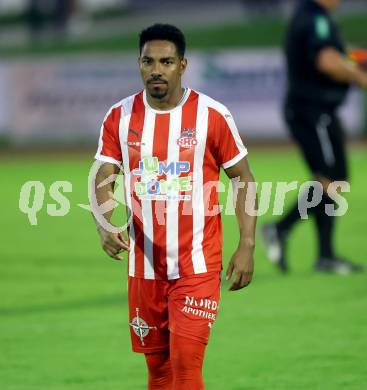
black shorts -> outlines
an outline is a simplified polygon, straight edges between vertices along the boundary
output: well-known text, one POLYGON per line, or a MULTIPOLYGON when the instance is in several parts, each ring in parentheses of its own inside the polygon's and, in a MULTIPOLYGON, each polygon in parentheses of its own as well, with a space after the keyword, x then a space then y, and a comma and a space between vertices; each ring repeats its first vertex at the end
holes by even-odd
POLYGON ((313 174, 325 177, 332 181, 342 181, 347 180, 348 176, 346 159, 345 142, 345 136, 339 120, 334 111, 316 108, 302 107, 287 105, 285 108, 285 118, 292 136, 299 146, 309 167, 313 174))

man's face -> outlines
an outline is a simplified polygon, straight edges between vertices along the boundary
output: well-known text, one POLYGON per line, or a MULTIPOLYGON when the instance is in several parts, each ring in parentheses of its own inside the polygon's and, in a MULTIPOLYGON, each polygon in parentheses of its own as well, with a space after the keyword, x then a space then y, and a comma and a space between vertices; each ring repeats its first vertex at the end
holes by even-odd
POLYGON ((186 60, 179 57, 175 44, 169 41, 163 40, 155 40, 146 42, 142 49, 139 61, 140 70, 143 82, 147 91, 153 98, 162 99, 166 97, 180 85, 181 77, 185 70, 187 64, 186 60))

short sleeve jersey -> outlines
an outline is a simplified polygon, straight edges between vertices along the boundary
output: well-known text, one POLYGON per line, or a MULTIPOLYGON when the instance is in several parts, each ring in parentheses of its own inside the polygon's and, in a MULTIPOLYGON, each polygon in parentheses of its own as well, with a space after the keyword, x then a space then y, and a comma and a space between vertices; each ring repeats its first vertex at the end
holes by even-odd
POLYGON ((224 189, 218 184, 220 168, 229 168, 246 156, 247 151, 241 139, 232 116, 226 107, 205 95, 187 88, 180 104, 170 111, 157 111, 150 107, 143 91, 127 98, 112 107, 103 120, 96 160, 118 164, 124 173, 124 185, 126 204, 132 219, 129 229, 130 246, 129 253, 129 276, 150 279, 174 279, 184 276, 209 272, 220 271, 222 267, 222 235, 218 191, 224 189))
POLYGON ((302 0, 296 10, 290 22, 286 36, 285 49, 287 65, 288 87, 287 99, 291 102, 304 104, 317 105, 321 105, 335 107, 342 103, 346 94, 348 87, 346 83, 339 82, 332 79, 318 70, 316 65, 317 57, 321 49, 328 47, 332 47, 342 53, 345 52, 344 44, 340 36, 338 28, 326 10, 313 0, 302 0))

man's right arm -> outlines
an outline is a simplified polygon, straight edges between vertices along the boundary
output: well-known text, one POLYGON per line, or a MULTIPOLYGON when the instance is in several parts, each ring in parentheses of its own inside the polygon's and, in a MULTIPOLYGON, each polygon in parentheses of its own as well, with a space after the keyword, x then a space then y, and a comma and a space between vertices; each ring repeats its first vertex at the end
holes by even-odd
POLYGON ((332 47, 326 47, 320 50, 316 58, 316 66, 319 71, 327 75, 336 81, 348 83, 353 83, 358 85, 363 88, 367 88, 367 73, 361 69, 355 64, 346 58, 338 51, 332 47))
MULTIPOLYGON (((96 199, 98 206, 98 210, 100 210, 100 206, 113 199, 113 195, 116 175, 119 173, 119 169, 115 164, 109 163, 103 163, 99 168, 96 174, 95 184, 94 188, 96 199), (108 180, 108 183, 100 186, 101 183, 114 176, 114 180, 108 180)), ((129 249, 128 239, 123 232, 115 233, 109 231, 100 224, 94 215, 93 216, 97 226, 97 230, 99 234, 103 250, 111 257, 117 260, 122 260, 118 253, 129 249)), ((113 208, 110 208, 102 214, 105 220, 110 224, 111 219, 113 212, 113 208)))

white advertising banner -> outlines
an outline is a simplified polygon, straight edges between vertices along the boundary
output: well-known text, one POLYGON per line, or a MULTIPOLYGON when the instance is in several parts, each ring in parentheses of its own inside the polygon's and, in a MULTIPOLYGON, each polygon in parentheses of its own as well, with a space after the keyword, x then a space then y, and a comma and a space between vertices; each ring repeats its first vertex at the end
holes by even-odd
MULTIPOLYGON (((283 97, 285 93, 286 79, 284 59, 280 50, 272 49, 260 49, 256 50, 226 50, 208 54, 197 54, 191 57, 191 66, 188 70, 187 80, 199 90, 220 101, 230 109, 243 135, 252 138, 280 138, 288 137, 282 115, 283 97)), ((349 134, 357 134, 361 131, 364 122, 363 101, 363 94, 357 89, 353 89, 349 94, 347 100, 341 110, 342 119, 349 134)))
POLYGON ((100 58, 73 58, 56 61, 48 61, 21 63, 12 65, 9 95, 11 103, 11 115, 10 126, 11 138, 18 142, 44 142, 57 141, 65 143, 79 141, 89 143, 95 141, 105 114, 111 105, 142 87, 137 72, 137 60, 130 56, 118 59, 106 57, 100 58))
MULTIPOLYGON (((33 61, 0 64, 0 128, 7 130, 11 139, 18 143, 31 143, 50 142, 71 143, 76 142, 95 143, 103 117, 111 105, 142 88, 136 56, 130 54, 114 56, 107 55, 74 57, 63 57, 59 59, 45 59, 33 61)), ((227 106, 233 114, 240 132, 248 139, 282 139, 288 137, 282 118, 282 101, 284 93, 285 73, 282 56, 279 50, 223 50, 210 53, 200 52, 188 53, 189 64, 184 79, 184 85, 200 91, 218 100, 227 106)), ((364 118, 362 93, 357 90, 352 90, 342 111, 345 127, 350 134, 357 134, 362 130, 364 118)))

